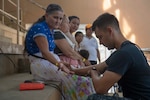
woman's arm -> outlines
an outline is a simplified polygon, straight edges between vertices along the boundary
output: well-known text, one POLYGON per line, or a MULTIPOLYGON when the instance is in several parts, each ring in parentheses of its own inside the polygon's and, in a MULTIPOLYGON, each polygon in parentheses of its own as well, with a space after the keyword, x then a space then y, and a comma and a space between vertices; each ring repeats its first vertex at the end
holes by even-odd
POLYGON ((48 47, 48 43, 45 37, 43 36, 36 36, 38 37, 34 37, 36 38, 34 39, 37 45, 40 50, 40 52, 41 52, 43 57, 55 65, 55 63, 59 62, 53 57, 53 56, 50 52, 48 47))
POLYGON ((81 56, 77 51, 73 50, 73 48, 71 47, 66 39, 58 39, 56 40, 55 41, 55 42, 57 46, 63 53, 65 55, 68 57, 71 57, 69 58, 75 59, 79 61, 81 65, 84 65, 85 62, 85 65, 91 65, 89 61, 81 56))
MULTIPOLYGON (((79 61, 80 65, 84 66, 87 65, 91 65, 89 61, 84 58, 76 51, 72 48, 70 44, 72 44, 68 42, 70 41, 65 38, 67 38, 65 34, 60 31, 55 31, 54 37, 55 39, 55 43, 57 46, 61 51, 64 55, 72 59, 75 59, 79 61)), ((70 39, 69 37, 68 39, 70 39)))
POLYGON ((34 39, 37 45, 40 50, 40 51, 42 54, 42 56, 50 62, 59 67, 59 69, 60 69, 67 73, 74 73, 70 71, 63 63, 56 60, 54 56, 50 53, 48 46, 48 44, 47 39, 43 36, 36 36, 38 37, 34 37, 36 38, 34 39))
POLYGON ((71 47, 66 39, 58 39, 56 40, 55 41, 55 42, 57 46, 63 53, 65 55, 68 57, 72 58, 73 59, 79 60, 83 60, 83 58, 78 52, 74 51, 72 47, 71 47))

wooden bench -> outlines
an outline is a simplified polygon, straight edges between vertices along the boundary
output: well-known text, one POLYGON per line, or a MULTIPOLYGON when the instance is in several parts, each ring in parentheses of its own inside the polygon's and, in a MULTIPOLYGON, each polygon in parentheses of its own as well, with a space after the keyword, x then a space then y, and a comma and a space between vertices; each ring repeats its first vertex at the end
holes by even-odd
MULTIPOLYGON (((43 90, 32 90, 24 91, 20 91, 19 88, 20 83, 24 82, 26 80, 31 80, 33 79, 31 74, 27 73, 20 73, 18 74, 19 73, 8 76, 2 77, 0 79, 0 100, 61 100, 61 96, 60 92, 55 88, 47 85, 46 84, 43 90)), ((60 82, 53 82, 53 84, 55 84, 59 86, 60 84, 61 86, 60 82)))

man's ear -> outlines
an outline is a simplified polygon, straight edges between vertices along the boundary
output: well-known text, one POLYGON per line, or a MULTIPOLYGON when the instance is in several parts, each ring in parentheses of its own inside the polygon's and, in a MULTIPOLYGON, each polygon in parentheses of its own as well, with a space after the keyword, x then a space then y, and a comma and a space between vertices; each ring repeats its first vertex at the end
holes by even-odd
POLYGON ((113 33, 113 31, 112 27, 108 26, 107 29, 108 33, 111 34, 113 33))

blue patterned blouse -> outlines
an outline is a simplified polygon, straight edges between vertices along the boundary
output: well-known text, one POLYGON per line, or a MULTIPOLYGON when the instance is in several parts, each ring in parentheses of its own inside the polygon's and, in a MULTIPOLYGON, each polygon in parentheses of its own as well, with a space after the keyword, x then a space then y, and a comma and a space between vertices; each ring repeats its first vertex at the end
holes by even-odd
POLYGON ((36 43, 35 42, 34 38, 38 36, 43 36, 47 39, 49 46, 49 51, 54 51, 55 45, 53 35, 54 32, 52 31, 51 33, 50 29, 45 21, 38 23, 33 25, 29 30, 26 36, 25 42, 26 50, 29 54, 33 54, 38 53, 40 52, 39 48, 38 48, 36 43))

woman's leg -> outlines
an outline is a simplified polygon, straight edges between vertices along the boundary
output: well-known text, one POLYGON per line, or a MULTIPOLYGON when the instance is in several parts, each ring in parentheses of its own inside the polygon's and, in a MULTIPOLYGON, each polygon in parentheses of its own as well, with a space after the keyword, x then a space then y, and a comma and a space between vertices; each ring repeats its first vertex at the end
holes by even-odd
POLYGON ((90 95, 92 94, 95 93, 93 85, 91 79, 89 77, 85 77, 76 75, 69 75, 61 71, 60 70, 59 72, 57 67, 46 60, 41 59, 37 58, 39 59, 36 58, 36 60, 32 60, 31 65, 31 70, 33 75, 36 79, 37 80, 52 80, 56 81, 56 80, 61 82, 62 84, 62 92, 64 95, 66 100, 86 100, 89 94, 90 95))

